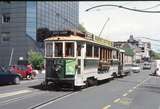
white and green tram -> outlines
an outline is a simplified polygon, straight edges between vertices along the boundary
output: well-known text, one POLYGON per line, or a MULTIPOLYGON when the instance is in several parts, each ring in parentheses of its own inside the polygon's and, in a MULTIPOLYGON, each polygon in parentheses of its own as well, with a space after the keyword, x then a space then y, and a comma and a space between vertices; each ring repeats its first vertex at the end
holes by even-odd
POLYGON ((45 60, 46 66, 45 64, 46 70, 45 83, 48 84, 48 82, 53 82, 56 84, 69 84, 75 87, 87 86, 90 85, 97 84, 97 82, 103 80, 111 78, 118 76, 119 51, 116 47, 115 49, 112 45, 112 42, 95 36, 91 34, 84 34, 68 32, 70 33, 66 35, 62 34, 54 35, 50 37, 45 40, 45 60))

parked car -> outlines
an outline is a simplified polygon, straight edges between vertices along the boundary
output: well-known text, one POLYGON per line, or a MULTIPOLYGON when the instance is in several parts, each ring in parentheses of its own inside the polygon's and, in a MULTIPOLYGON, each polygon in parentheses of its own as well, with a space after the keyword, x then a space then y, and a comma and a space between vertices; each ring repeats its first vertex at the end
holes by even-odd
POLYGON ((138 64, 133 64, 131 68, 132 72, 135 73, 139 73, 140 71, 140 65, 138 64))
POLYGON ((21 79, 20 75, 19 75, 15 73, 10 72, 10 71, 5 69, 1 67, 0 68, 0 84, 10 84, 8 83, 16 84, 20 84, 20 79, 21 79))
POLYGON ((147 62, 144 62, 143 67, 143 69, 151 69, 151 63, 147 62))
POLYGON ((15 65, 11 67, 10 70, 10 71, 18 74, 24 79, 24 78, 29 79, 35 79, 33 78, 37 75, 35 74, 37 73, 33 72, 32 67, 28 65, 29 66, 23 65, 15 65))

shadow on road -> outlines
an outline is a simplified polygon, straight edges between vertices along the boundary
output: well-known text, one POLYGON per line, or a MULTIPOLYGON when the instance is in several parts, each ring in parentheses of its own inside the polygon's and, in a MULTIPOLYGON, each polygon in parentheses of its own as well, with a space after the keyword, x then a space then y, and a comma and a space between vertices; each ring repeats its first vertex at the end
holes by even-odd
MULTIPOLYGON (((54 91, 64 91, 62 92, 67 91, 65 92, 70 91, 78 91, 81 89, 76 89, 76 90, 71 86, 73 85, 66 84, 56 85, 53 83, 48 84, 47 86, 45 86, 41 84, 30 86, 28 87, 31 88, 41 90, 54 91)), ((102 85, 111 81, 112 80, 113 80, 113 78, 111 79, 105 80, 98 82, 98 85, 102 85)), ((93 86, 88 86, 91 87, 93 86)))
POLYGON ((44 90, 49 91, 64 91, 62 92, 67 91, 65 92, 69 91, 73 91, 74 90, 70 87, 65 87, 55 86, 54 84, 50 84, 46 87, 41 84, 37 85, 31 86, 28 87, 30 88, 46 91, 44 90))

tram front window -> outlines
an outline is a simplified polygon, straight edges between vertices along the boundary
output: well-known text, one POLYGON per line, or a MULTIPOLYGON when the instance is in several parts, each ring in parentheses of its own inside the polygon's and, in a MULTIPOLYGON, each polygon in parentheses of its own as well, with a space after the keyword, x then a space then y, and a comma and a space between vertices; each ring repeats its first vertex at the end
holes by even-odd
POLYGON ((55 43, 55 57, 62 57, 63 55, 62 50, 63 52, 63 44, 61 43, 55 43))
POLYGON ((68 57, 74 57, 74 43, 67 42, 65 45, 65 56, 68 57))
POLYGON ((51 43, 46 43, 46 56, 48 57, 52 57, 53 53, 53 44, 51 43))

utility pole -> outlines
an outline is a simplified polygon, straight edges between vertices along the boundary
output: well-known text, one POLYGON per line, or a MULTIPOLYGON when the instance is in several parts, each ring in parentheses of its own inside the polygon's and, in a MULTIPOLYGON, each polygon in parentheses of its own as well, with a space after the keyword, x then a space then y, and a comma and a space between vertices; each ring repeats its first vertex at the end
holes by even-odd
POLYGON ((100 32, 99 37, 100 37, 106 25, 110 19, 109 16, 102 28, 100 32))
POLYGON ((12 48, 12 49, 9 62, 9 67, 11 65, 12 61, 13 54, 14 52, 14 48, 12 48))

